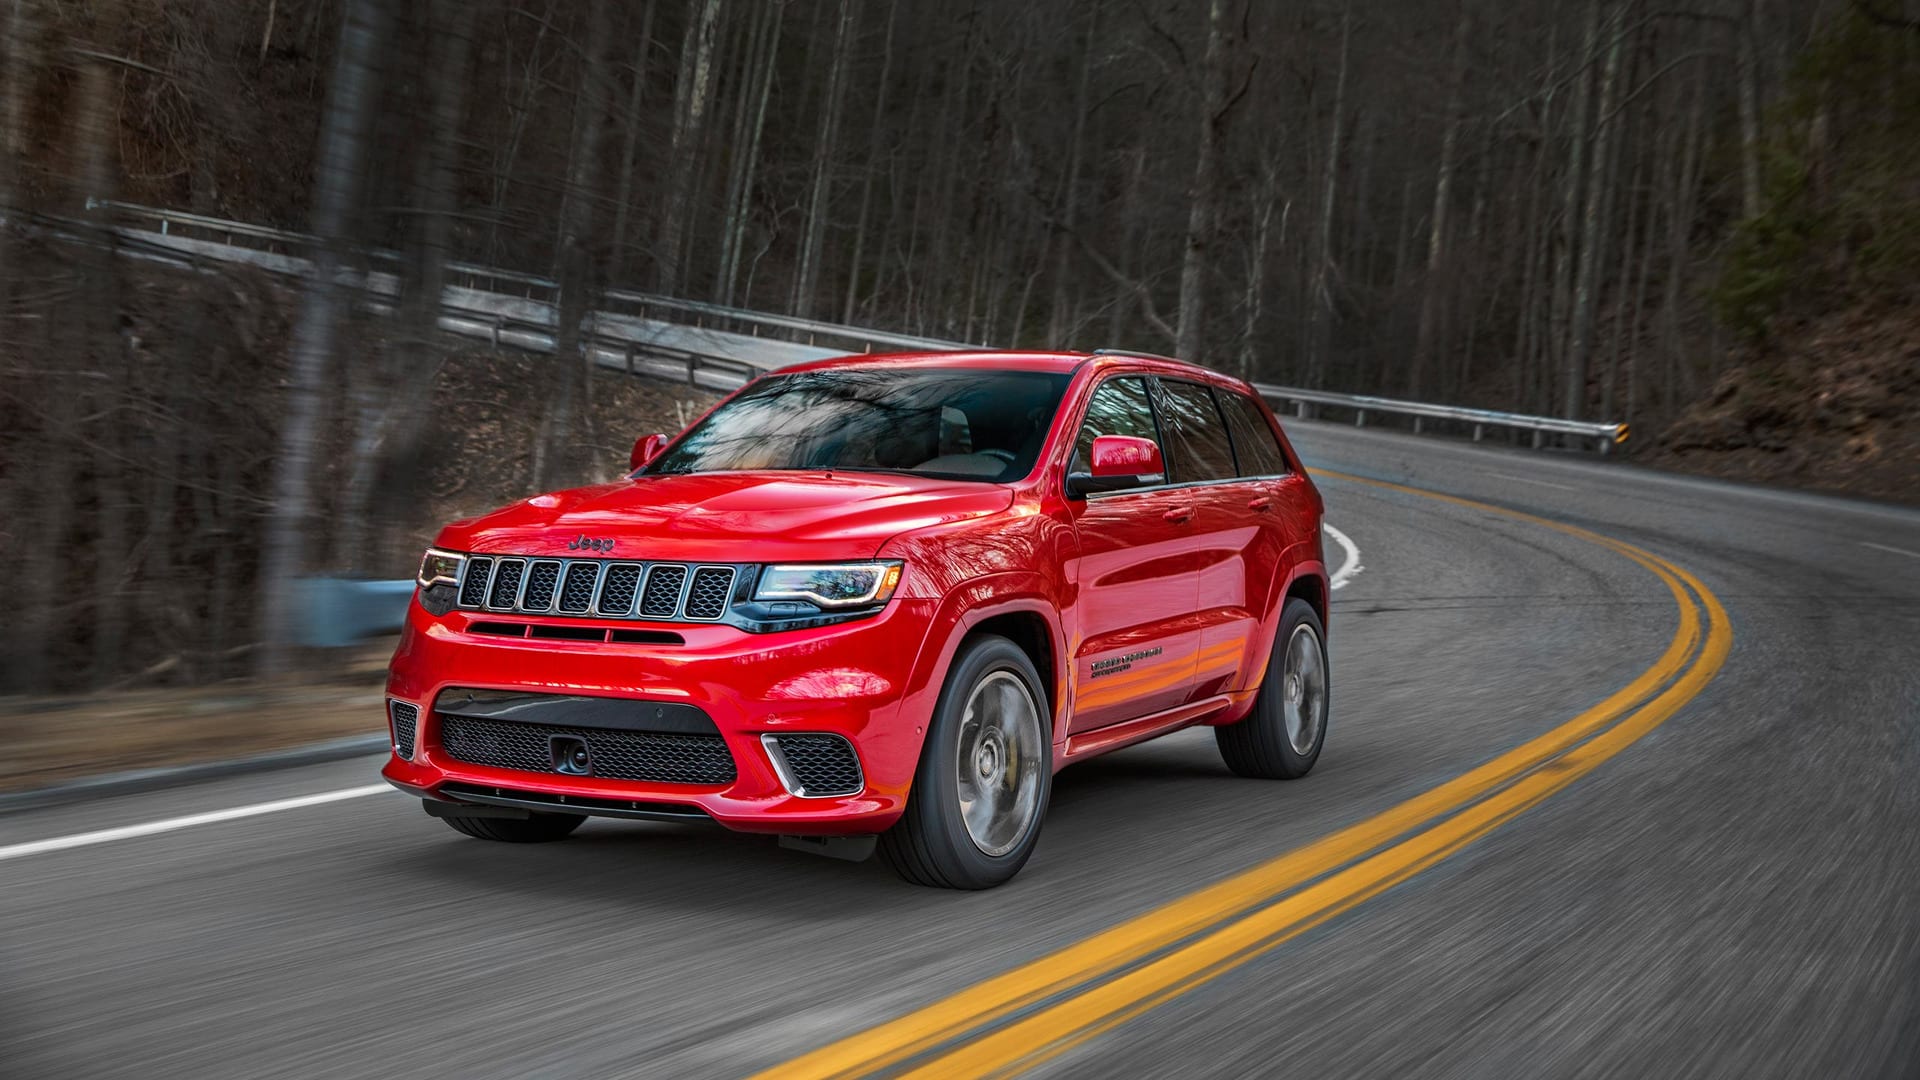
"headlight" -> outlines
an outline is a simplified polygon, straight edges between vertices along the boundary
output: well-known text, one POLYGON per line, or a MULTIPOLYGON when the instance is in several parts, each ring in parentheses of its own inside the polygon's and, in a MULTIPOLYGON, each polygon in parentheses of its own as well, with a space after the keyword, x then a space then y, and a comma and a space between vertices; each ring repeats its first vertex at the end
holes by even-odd
POLYGON ((457 585, 461 568, 466 558, 465 554, 437 549, 429 548, 425 554, 416 577, 417 584, 423 589, 438 584, 457 585))
POLYGON ((765 568, 754 596, 755 601, 804 600, 823 608, 841 608, 882 604, 890 598, 899 582, 902 566, 897 560, 858 563, 805 565, 772 565, 765 568))

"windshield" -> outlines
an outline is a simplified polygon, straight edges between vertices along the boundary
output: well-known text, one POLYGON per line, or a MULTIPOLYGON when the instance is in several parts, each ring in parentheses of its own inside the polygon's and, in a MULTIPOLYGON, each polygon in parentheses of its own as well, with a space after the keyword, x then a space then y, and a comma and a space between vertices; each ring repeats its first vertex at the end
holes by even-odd
POLYGON ((1004 482, 1020 479, 1032 470, 1069 377, 1065 374, 977 369, 832 368, 765 377, 722 405, 642 471, 644 475, 757 470, 809 471, 828 470, 904 472, 941 478, 1004 482))

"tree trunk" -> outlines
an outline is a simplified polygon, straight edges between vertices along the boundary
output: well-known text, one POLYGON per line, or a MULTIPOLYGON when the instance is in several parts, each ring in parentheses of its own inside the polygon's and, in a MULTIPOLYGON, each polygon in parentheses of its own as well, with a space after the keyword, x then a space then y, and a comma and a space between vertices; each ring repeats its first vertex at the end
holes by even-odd
POLYGON ((628 245, 629 218, 632 210, 632 183, 636 157, 641 114, 650 64, 653 20, 657 4, 652 0, 648 0, 643 11, 639 43, 635 53, 633 72, 624 121, 620 173, 616 188, 609 281, 624 282, 630 256, 628 245))
POLYGON ((1409 394, 1418 400, 1422 392, 1424 370, 1435 347, 1435 325, 1441 300, 1438 294, 1443 285, 1442 270, 1446 257, 1447 221, 1461 118, 1462 101, 1467 73, 1467 49, 1472 23, 1471 0, 1462 0, 1455 31, 1453 64, 1448 94, 1446 121, 1437 173, 1420 313, 1413 358, 1407 382, 1409 394))
POLYGON ((658 291, 671 296, 679 292, 683 247, 692 210, 696 149, 700 144, 709 107, 716 28, 722 0, 700 0, 697 17, 689 21, 682 49, 680 72, 676 84, 676 114, 670 146, 666 206, 662 217, 658 243, 658 291))
POLYGON ((854 242, 848 268, 848 284, 842 317, 843 324, 854 324, 867 245, 867 237, 876 176, 880 173, 884 138, 886 131, 885 120, 890 94, 899 6, 897 1, 889 4, 887 27, 866 159, 864 163, 861 201, 856 220, 854 242))
POLYGON ((1329 359, 1329 336, 1334 307, 1331 285, 1333 254, 1333 230, 1338 199, 1339 168, 1349 66, 1352 14, 1350 8, 1343 11, 1340 54, 1326 156, 1322 168, 1318 223, 1314 242, 1316 248, 1307 304, 1309 321, 1305 383, 1308 388, 1320 388, 1325 385, 1329 359))
POLYGON ((1191 185, 1188 194, 1189 210, 1181 272, 1175 355, 1190 362, 1204 363, 1206 280, 1217 216, 1219 144, 1227 111, 1227 25, 1226 0, 1209 0, 1208 33, 1201 74, 1202 108, 1191 185))
POLYGON ((1560 375, 1564 412, 1575 407, 1564 403, 1578 401, 1584 393, 1584 381, 1574 379, 1570 363, 1575 262, 1580 236, 1579 227, 1582 190, 1587 174, 1588 117, 1592 66, 1598 58, 1599 19, 1602 0, 1592 0, 1576 60, 1578 73, 1571 116, 1572 126, 1561 223, 1562 239, 1555 261, 1551 346, 1560 375))
POLYGON ((1618 120, 1611 116, 1623 55, 1624 18, 1608 18, 1606 34, 1611 38, 1601 83, 1590 171, 1581 223, 1582 233, 1571 317, 1571 331, 1564 364, 1565 376, 1562 416, 1578 420, 1586 411, 1595 304, 1603 248, 1606 243, 1607 214, 1612 194, 1611 173, 1618 120))
POLYGON ((1073 125, 1068 147, 1068 160, 1062 183, 1059 201, 1058 227, 1046 234, 1055 254, 1046 345, 1055 348, 1065 347, 1071 318, 1068 289, 1071 271, 1072 240, 1068 233, 1076 226, 1080 183, 1089 106, 1088 98, 1098 36, 1100 7, 1095 4, 1089 17, 1073 105, 1073 125))
POLYGON ((312 504, 310 484, 327 369, 331 366, 338 326, 347 310, 347 298, 338 281, 348 224, 357 208, 370 118, 373 111, 379 63, 388 30, 388 5, 378 0, 347 0, 316 157, 316 180, 312 229, 318 243, 292 339, 282 434, 270 489, 271 506, 263 540, 260 627, 267 637, 257 665, 264 676, 286 672, 299 629, 298 579, 305 568, 305 540, 312 504))
POLYGON ((1740 169, 1743 213, 1750 219, 1758 216, 1762 208, 1758 91, 1757 50, 1754 38, 1755 0, 1746 0, 1744 17, 1735 24, 1737 64, 1736 77, 1738 110, 1740 130, 1740 169))
POLYGON ((741 131, 743 145, 737 150, 735 175, 730 180, 726 217, 723 223, 723 245, 720 290, 721 304, 734 305, 749 219, 751 199, 760 157, 761 142, 770 90, 773 82, 779 47, 784 4, 771 4, 766 6, 762 31, 764 58, 757 64, 749 89, 748 108, 741 131))
POLYGON ((599 152, 605 109, 607 0, 589 0, 589 29, 577 109, 575 149, 560 207, 561 229, 554 274, 557 285, 554 365, 558 377, 555 394, 550 400, 533 457, 532 482, 537 490, 556 486, 559 479, 585 464, 578 448, 595 442, 590 429, 584 439, 574 429, 574 415, 577 410, 591 423, 591 375, 593 359, 590 341, 583 350, 582 326, 598 303, 600 271, 595 242, 596 178, 601 175, 599 152))
POLYGON ((822 105, 818 135, 815 139, 811 189, 808 201, 807 221, 791 307, 792 313, 801 318, 813 318, 826 233, 829 198, 837 156, 837 148, 856 10, 853 0, 840 0, 840 11, 827 92, 822 105))

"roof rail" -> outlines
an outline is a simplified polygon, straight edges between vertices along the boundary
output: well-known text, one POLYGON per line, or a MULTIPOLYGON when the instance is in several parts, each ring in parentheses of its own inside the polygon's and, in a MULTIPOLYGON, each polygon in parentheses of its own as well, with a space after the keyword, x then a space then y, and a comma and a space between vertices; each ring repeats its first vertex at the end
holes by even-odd
POLYGON ((1158 360, 1176 363, 1186 363, 1177 358, 1169 356, 1137 350, 1120 348, 1101 348, 1093 350, 1090 355, 1100 356, 1105 355, 1122 356, 1136 358, 1158 360))

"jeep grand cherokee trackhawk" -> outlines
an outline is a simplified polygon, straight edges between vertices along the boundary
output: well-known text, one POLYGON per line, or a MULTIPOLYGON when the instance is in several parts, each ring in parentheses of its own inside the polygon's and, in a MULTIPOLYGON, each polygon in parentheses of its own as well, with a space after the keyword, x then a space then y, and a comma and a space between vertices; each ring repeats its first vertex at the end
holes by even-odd
POLYGON ((1193 725, 1211 725, 1227 766, 1246 777, 1297 778, 1314 766, 1328 722, 1327 580, 1320 537, 1322 500, 1270 412, 1246 384, 1188 364, 1135 354, 940 353, 835 359, 788 368, 749 382, 676 438, 643 437, 619 482, 543 495, 444 528, 426 554, 386 692, 394 752, 383 774, 460 833, 514 843, 561 839, 589 816, 714 821, 733 829, 795 837, 847 858, 878 850, 912 882, 977 889, 1009 880, 1033 851, 1055 771, 1072 762, 1193 725))

